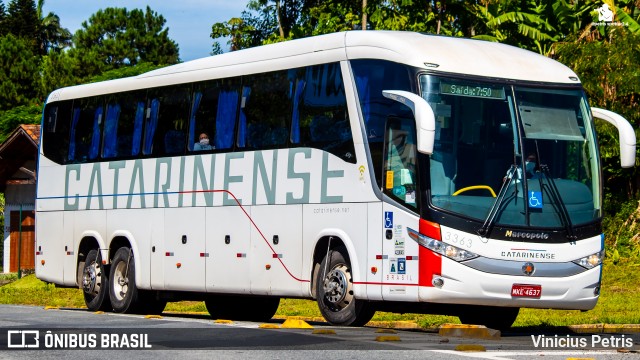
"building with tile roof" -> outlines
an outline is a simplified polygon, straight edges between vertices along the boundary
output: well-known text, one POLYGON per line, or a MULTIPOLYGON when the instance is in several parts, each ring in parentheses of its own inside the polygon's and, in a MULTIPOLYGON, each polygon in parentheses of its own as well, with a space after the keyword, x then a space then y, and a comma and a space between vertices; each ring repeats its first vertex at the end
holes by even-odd
POLYGON ((36 166, 40 133, 40 125, 19 125, 0 146, 0 192, 4 193, 5 199, 4 217, 5 221, 3 243, 3 272, 16 272, 19 264, 20 269, 34 269, 35 237, 35 209, 36 183, 36 166), (18 262, 18 252, 20 258, 18 262))

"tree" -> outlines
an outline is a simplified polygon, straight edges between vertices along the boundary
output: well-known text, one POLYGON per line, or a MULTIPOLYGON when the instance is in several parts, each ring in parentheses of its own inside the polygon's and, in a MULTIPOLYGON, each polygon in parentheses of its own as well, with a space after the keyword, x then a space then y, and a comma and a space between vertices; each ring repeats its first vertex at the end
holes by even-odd
POLYGON ((68 29, 61 27, 59 16, 51 12, 44 16, 43 15, 44 0, 38 0, 36 11, 38 22, 38 38, 39 52, 41 55, 45 55, 51 51, 60 51, 64 48, 71 46, 71 34, 68 29))
MULTIPOLYGON (((250 47, 260 45, 264 38, 260 36, 260 32, 253 26, 248 24, 251 19, 237 18, 232 18, 226 22, 212 24, 212 31, 210 35, 214 40, 220 38, 228 38, 227 45, 229 45, 231 51, 235 51, 241 49, 250 47)), ((224 53, 219 42, 215 41, 211 53, 214 55, 224 53)))
POLYGON ((37 41, 38 37, 38 17, 36 11, 36 6, 33 0, 12 0, 9 4, 7 22, 8 32, 19 38, 27 39, 35 51, 38 47, 37 41))
POLYGON ((70 54, 78 61, 80 78, 91 76, 110 70, 135 65, 141 62, 147 62, 155 64, 174 64, 179 62, 178 45, 168 37, 168 28, 164 28, 165 18, 153 11, 147 6, 146 11, 138 9, 128 11, 124 8, 107 8, 92 15, 89 20, 82 23, 82 28, 77 31, 73 38, 75 47, 70 50, 70 54))
POLYGON ((5 110, 15 106, 28 104, 31 100, 37 98, 39 91, 38 74, 39 76, 39 58, 34 54, 32 44, 26 40, 10 34, 0 38, 0 110, 5 110))
MULTIPOLYGON (((591 105, 608 109, 618 113, 628 119, 636 130, 640 125, 640 115, 637 111, 640 101, 640 35, 635 35, 621 27, 610 32, 608 38, 603 38, 597 29, 593 29, 589 36, 585 36, 574 41, 558 44, 556 48, 558 60, 568 65, 578 74, 590 99, 591 105)), ((601 157, 604 165, 605 185, 606 193, 616 194, 622 198, 629 198, 640 194, 640 172, 637 168, 631 169, 619 169, 619 151, 617 130, 605 124, 598 124, 601 157)))
POLYGON ((8 17, 5 5, 3 5, 5 4, 0 2, 0 36, 4 36, 5 35, 9 32, 8 27, 8 17))
POLYGON ((40 72, 40 85, 42 99, 54 90, 62 87, 74 85, 80 83, 81 81, 76 75, 78 67, 77 61, 66 52, 61 52, 51 51, 49 54, 42 57, 40 72))
POLYGON ((0 142, 3 142, 9 134, 10 135, 20 124, 40 124, 42 116, 42 104, 31 104, 27 105, 17 106, 5 111, 0 112, 0 142))
POLYGON ((481 22, 477 30, 478 34, 474 38, 483 40, 507 43, 513 45, 546 54, 549 49, 549 45, 558 40, 558 31, 547 21, 548 6, 535 0, 531 0, 520 2, 505 0, 499 0, 495 2, 488 1, 484 4, 470 4, 469 9, 481 22))

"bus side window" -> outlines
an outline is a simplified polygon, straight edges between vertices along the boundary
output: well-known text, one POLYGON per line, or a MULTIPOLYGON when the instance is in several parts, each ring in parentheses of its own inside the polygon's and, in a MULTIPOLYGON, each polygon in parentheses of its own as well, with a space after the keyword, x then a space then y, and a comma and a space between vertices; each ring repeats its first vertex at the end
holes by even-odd
POLYGON ((166 155, 178 155, 183 154, 186 148, 187 134, 187 127, 191 105, 191 91, 190 86, 172 86, 150 91, 149 98, 151 98, 146 125, 144 148, 144 154, 151 154, 159 156, 166 155))
POLYGON ((47 158, 59 164, 63 164, 67 162, 68 158, 69 141, 68 136, 70 128, 72 105, 72 100, 64 101, 47 104, 45 111, 44 128, 42 131, 42 139, 43 152, 47 158))
POLYGON ((385 98, 382 93, 383 90, 401 90, 413 92, 409 68, 404 65, 388 61, 363 59, 351 61, 356 86, 365 128, 364 132, 369 144, 375 177, 379 187, 384 189, 383 158, 383 142, 385 134, 385 123, 390 116, 401 117, 412 117, 407 107, 395 101, 385 98))
POLYGON ((289 83, 286 70, 270 73, 251 75, 243 78, 243 86, 240 115, 238 129, 238 147, 257 150, 264 149, 280 148, 287 145, 289 120, 293 103, 289 94, 289 83))
POLYGON ((99 153, 101 134, 101 125, 103 120, 104 112, 101 98, 89 98, 74 101, 73 113, 70 132, 70 138, 68 156, 67 160, 71 163, 83 163, 97 158, 99 153))
POLYGON ((384 164, 384 190, 388 195, 411 208, 416 209, 417 207, 416 178, 417 174, 416 169, 416 137, 415 122, 411 119, 406 119, 390 118, 387 123, 387 127, 385 139, 384 164))
POLYGON ((104 122, 102 156, 104 158, 126 158, 138 155, 140 151, 144 113, 146 92, 142 91, 128 92, 110 96, 107 100, 105 120, 104 122))
POLYGON ((233 144, 238 104, 238 89, 240 85, 239 79, 227 79, 204 82, 196 84, 193 97, 190 121, 189 123, 188 146, 189 151, 194 151, 201 152, 200 148, 194 145, 199 142, 199 135, 203 133, 207 134, 209 138, 209 144, 212 150, 217 149, 221 150, 233 148, 233 144))
POLYGON ((293 143, 320 149, 333 154, 350 163, 356 163, 355 151, 351 129, 347 112, 345 92, 339 65, 334 63, 309 67, 297 74, 298 80, 292 86, 292 95, 294 99, 291 139, 293 143))

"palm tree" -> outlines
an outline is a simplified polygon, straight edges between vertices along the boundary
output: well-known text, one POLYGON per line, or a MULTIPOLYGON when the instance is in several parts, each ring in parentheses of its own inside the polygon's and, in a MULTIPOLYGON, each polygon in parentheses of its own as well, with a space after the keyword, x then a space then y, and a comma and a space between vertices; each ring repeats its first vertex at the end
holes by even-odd
POLYGON ((521 2, 499 0, 497 1, 487 1, 484 5, 478 4, 471 5, 469 10, 476 16, 485 27, 484 31, 479 30, 474 38, 498 42, 503 42, 537 51, 542 54, 548 52, 549 45, 556 41, 558 37, 557 30, 545 19, 546 5, 532 0, 521 2))
POLYGON ((37 6, 38 28, 38 35, 39 49, 41 54, 44 55, 51 51, 59 51, 72 45, 72 36, 69 30, 61 26, 59 16, 51 12, 43 17, 43 12, 44 0, 38 0, 37 6))

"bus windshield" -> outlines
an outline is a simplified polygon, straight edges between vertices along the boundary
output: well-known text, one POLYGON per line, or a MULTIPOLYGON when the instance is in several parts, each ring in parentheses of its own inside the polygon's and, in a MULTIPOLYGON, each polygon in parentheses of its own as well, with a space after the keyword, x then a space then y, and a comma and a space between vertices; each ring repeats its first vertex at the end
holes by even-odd
POLYGON ((590 223, 600 217, 599 158, 595 142, 595 134, 585 96, 581 89, 566 89, 517 86, 498 83, 471 81, 423 74, 420 78, 422 96, 428 101, 436 116, 436 128, 434 150, 430 158, 430 199, 433 206, 464 217, 484 221, 493 212, 495 225, 548 228, 563 228, 590 223))

